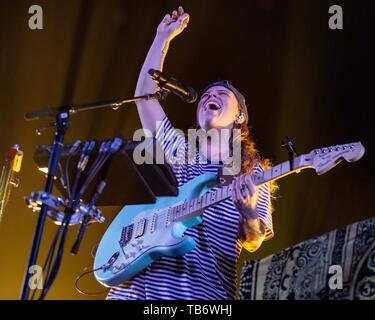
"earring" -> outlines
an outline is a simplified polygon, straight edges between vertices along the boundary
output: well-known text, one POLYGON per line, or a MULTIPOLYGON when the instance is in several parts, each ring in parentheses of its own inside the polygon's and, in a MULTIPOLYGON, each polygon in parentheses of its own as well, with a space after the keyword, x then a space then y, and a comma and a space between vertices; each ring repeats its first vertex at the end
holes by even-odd
POLYGON ((236 121, 238 124, 242 124, 245 120, 245 116, 242 112, 238 114, 237 117, 236 121))

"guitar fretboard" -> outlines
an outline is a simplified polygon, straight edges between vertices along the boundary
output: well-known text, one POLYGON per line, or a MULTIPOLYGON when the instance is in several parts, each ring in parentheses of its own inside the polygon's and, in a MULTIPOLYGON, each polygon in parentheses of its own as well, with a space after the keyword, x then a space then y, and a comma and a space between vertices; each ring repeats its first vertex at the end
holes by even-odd
MULTIPOLYGON (((195 216, 200 215, 203 210, 224 200, 230 197, 232 193, 233 184, 229 184, 211 192, 205 194, 192 200, 185 201, 184 203, 170 208, 168 212, 169 217, 168 221, 172 221, 189 219, 195 216)), ((293 169, 291 171, 289 161, 284 162, 264 171, 260 174, 256 173, 252 175, 253 182, 257 187, 271 181, 276 180, 292 173, 311 167, 310 162, 309 155, 304 155, 304 154, 294 158, 293 169)))

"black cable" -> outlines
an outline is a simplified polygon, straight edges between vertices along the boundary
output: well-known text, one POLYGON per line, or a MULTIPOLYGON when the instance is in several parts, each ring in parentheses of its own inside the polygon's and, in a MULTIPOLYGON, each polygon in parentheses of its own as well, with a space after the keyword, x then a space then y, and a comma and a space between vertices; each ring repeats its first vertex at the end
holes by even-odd
MULTIPOLYGON (((107 152, 109 151, 110 146, 110 142, 106 141, 107 142, 102 142, 102 143, 99 150, 99 155, 91 166, 86 177, 86 179, 82 185, 83 187, 83 185, 87 184, 87 181, 91 181, 93 176, 94 175, 95 175, 100 168, 101 167, 101 163, 105 157, 107 152)), ((84 192, 80 192, 81 194, 84 192)), ((81 191, 82 189, 82 187, 81 186, 81 191)))
MULTIPOLYGON (((98 292, 92 293, 86 292, 79 288, 78 286, 78 282, 86 275, 94 272, 98 270, 102 269, 102 267, 100 267, 96 269, 92 269, 84 272, 76 278, 75 285, 76 290, 80 293, 89 296, 96 296, 101 295, 109 291, 108 290, 108 289, 98 292)), ((84 271, 86 269, 85 267, 84 271)))
MULTIPOLYGON (((112 154, 118 150, 122 143, 122 139, 116 138, 111 142, 107 142, 104 155, 99 154, 99 156, 95 162, 95 166, 91 166, 89 173, 81 188, 80 192, 76 195, 75 195, 78 184, 78 180, 88 161, 90 153, 92 152, 95 146, 95 141, 92 141, 90 145, 91 150, 85 154, 84 152, 86 158, 81 158, 79 162, 79 169, 80 173, 77 172, 73 187, 70 194, 69 205, 66 210, 64 219, 55 237, 55 241, 51 247, 45 265, 48 265, 48 270, 44 286, 41 294, 39 300, 44 299, 56 278, 58 272, 61 265, 64 247, 69 225, 72 215, 75 211, 75 208, 81 196, 95 175, 107 161, 112 154), (62 228, 63 229, 57 253, 52 265, 52 260, 53 254, 56 248, 57 240, 62 228), (50 254, 52 250, 52 255, 50 254)), ((77 283, 83 276, 96 270, 92 270, 82 274, 76 281, 76 287, 79 292, 90 295, 97 295, 107 291, 92 294, 86 293, 79 289, 77 283)), ((85 147, 89 148, 89 146, 85 143, 85 147)))
POLYGON ((93 168, 89 172, 86 179, 82 185, 80 190, 79 197, 83 194, 88 185, 95 176, 107 161, 114 153, 118 151, 122 144, 123 143, 121 138, 117 137, 112 140, 114 141, 108 141, 106 144, 105 149, 103 152, 105 155, 101 163, 98 164, 97 167, 93 168))
POLYGON ((104 158, 102 160, 98 165, 96 169, 96 171, 93 171, 90 176, 89 174, 88 176, 82 185, 82 186, 79 192, 78 197, 80 198, 88 186, 89 184, 95 176, 107 161, 111 155, 109 152, 109 154, 105 154, 104 158))
POLYGON ((78 149, 81 143, 80 139, 79 141, 78 139, 71 147, 68 153, 68 156, 65 165, 65 179, 67 190, 67 197, 70 198, 70 185, 69 168, 69 164, 71 159, 74 154, 78 149))
POLYGON ((75 199, 75 195, 79 180, 82 172, 84 168, 82 166, 84 160, 87 155, 91 142, 92 141, 86 141, 82 150, 82 152, 79 160, 77 166, 77 171, 73 185, 72 189, 71 190, 69 200, 70 198, 70 202, 69 206, 71 206, 71 205, 76 202, 71 200, 75 199))
MULTIPOLYGON (((43 271, 43 275, 42 280, 44 277, 43 283, 45 283, 45 278, 46 280, 48 276, 50 271, 52 260, 56 247, 57 241, 60 235, 62 229, 62 225, 60 225, 58 229, 52 242, 45 261, 42 269, 43 271), (46 272, 44 271, 45 269, 46 271, 46 272)), ((35 288, 32 294, 30 300, 33 300, 37 291, 35 288)), ((37 288, 38 286, 41 279, 38 279, 38 283, 37 288)))
POLYGON ((39 298, 39 300, 43 300, 53 283, 55 279, 60 268, 63 254, 64 244, 65 246, 66 237, 71 217, 71 213, 67 213, 64 219, 62 224, 63 228, 63 232, 60 241, 57 254, 56 256, 51 270, 50 273, 46 279, 45 285, 39 298))
POLYGON ((75 196, 76 189, 78 185, 78 181, 82 172, 85 168, 90 156, 95 147, 95 141, 87 141, 84 146, 78 165, 78 170, 70 196, 69 200, 69 204, 66 210, 64 219, 62 220, 63 231, 58 248, 58 251, 53 263, 52 268, 46 279, 45 285, 39 298, 39 300, 43 300, 53 283, 56 277, 61 265, 66 238, 71 218, 75 211, 76 206, 79 202, 79 198, 75 196))

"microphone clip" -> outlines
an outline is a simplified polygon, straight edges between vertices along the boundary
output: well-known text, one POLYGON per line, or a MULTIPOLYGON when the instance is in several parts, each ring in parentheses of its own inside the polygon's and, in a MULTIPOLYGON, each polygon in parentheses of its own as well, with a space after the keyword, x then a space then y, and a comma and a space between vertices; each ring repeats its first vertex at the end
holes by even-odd
POLYGON ((170 92, 171 91, 166 88, 160 87, 160 89, 154 93, 153 94, 149 94, 145 95, 145 100, 154 100, 152 99, 161 100, 165 100, 168 95, 170 92))

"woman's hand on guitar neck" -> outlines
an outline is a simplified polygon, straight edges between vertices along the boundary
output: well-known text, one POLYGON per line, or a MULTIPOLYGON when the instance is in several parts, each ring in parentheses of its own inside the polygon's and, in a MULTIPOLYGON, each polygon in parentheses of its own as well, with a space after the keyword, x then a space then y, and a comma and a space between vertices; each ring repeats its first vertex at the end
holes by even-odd
POLYGON ((253 182, 251 176, 240 175, 242 176, 233 179, 232 198, 233 202, 235 206, 240 212, 245 214, 245 216, 249 215, 254 218, 258 217, 257 213, 258 189, 253 182))
POLYGON ((265 237, 265 228, 258 215, 257 209, 258 193, 258 189, 253 182, 250 176, 241 175, 240 177, 233 180, 232 197, 232 201, 242 217, 242 224, 240 227, 240 237, 244 246, 248 251, 253 252, 259 248, 265 237))

